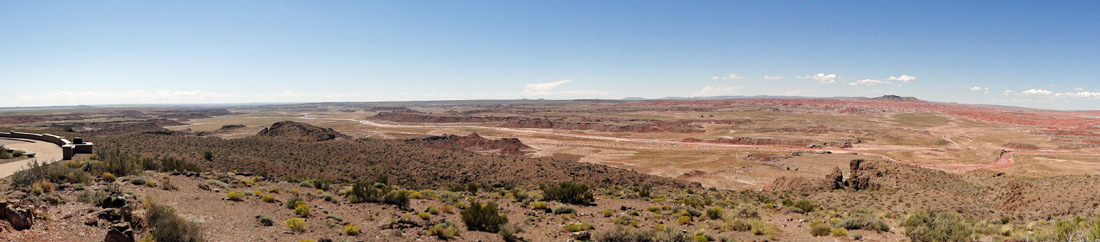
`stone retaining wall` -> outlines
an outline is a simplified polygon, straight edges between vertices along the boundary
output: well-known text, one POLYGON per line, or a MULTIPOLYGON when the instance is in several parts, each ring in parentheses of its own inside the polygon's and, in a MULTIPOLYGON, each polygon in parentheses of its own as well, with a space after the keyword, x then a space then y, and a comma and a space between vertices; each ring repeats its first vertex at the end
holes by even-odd
POLYGON ((0 137, 13 138, 18 138, 36 140, 48 142, 55 144, 62 148, 63 152, 63 159, 67 160, 72 158, 73 155, 77 153, 85 153, 89 154, 93 152, 93 144, 89 142, 85 142, 78 144, 74 143, 63 137, 46 133, 38 134, 34 133, 16 132, 0 132, 0 137))

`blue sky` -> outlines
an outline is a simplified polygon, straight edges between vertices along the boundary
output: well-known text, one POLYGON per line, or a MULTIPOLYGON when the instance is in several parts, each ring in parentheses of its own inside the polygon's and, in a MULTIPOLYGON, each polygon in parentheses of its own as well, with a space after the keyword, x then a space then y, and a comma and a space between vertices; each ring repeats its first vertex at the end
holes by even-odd
POLYGON ((0 1, 0 85, 20 91, 0 94, 0 107, 97 104, 296 102, 544 98, 549 99, 745 95, 793 95, 813 97, 903 95, 934 101, 1065 109, 1100 109, 1100 1, 1043 4, 1003 1, 976 2, 826 1, 716 1, 712 2, 578 1, 439 1, 260 2, 200 1, 174 2, 86 2, 0 1))

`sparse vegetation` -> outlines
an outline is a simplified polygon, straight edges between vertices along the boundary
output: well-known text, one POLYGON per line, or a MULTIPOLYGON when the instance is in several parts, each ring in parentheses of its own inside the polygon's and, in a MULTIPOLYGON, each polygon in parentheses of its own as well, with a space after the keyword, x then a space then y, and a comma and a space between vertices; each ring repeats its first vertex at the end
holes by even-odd
POLYGON ((936 212, 925 210, 919 210, 905 219, 902 225, 906 227, 905 235, 915 242, 936 241, 969 241, 973 230, 962 221, 959 215, 952 213, 936 212))
POLYGON ((200 225, 196 223, 188 221, 176 215, 175 210, 171 207, 154 202, 150 196, 143 199, 143 205, 147 211, 145 218, 151 230, 152 238, 157 241, 205 242, 200 225))
POLYGON ((508 223, 508 218, 502 214, 497 204, 493 202, 483 203, 473 202, 469 207, 460 212, 461 218, 469 230, 474 231, 472 230, 491 232, 498 232, 501 225, 508 223))
POLYGON ((287 220, 284 222, 289 230, 299 233, 305 232, 306 228, 306 224, 304 220, 300 218, 291 218, 287 220))
POLYGON ((570 182, 563 182, 559 184, 553 184, 541 185, 540 188, 543 192, 544 199, 558 201, 563 203, 574 204, 582 204, 580 205, 591 203, 594 199, 594 195, 589 190, 589 186, 582 184, 570 182))

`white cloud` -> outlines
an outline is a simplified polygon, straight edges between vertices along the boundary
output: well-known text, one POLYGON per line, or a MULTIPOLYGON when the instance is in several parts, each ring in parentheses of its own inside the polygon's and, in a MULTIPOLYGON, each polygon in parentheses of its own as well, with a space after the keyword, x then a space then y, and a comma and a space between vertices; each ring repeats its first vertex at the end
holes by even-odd
POLYGON ((1004 95, 1010 95, 1010 94, 1021 97, 1036 97, 1042 99, 1051 99, 1074 100, 1079 99, 1100 100, 1100 92, 1079 91, 1077 92, 1067 92, 1057 93, 1049 90, 1041 89, 1029 89, 1029 90, 1017 93, 1010 91, 1006 91, 1004 95))
POLYGON ((889 84, 892 82, 879 80, 871 79, 864 79, 862 80, 861 80, 849 83, 849 85, 855 86, 856 85, 872 85, 885 84, 889 84))
POLYGON ((827 75, 823 73, 818 73, 820 74, 809 76, 799 76, 796 78, 805 79, 811 79, 819 81, 819 83, 824 84, 831 84, 835 83, 837 78, 838 78, 836 74, 831 74, 827 75))
POLYGON ((1048 96, 1052 94, 1053 94, 1053 92, 1048 90, 1042 89, 1032 89, 1025 91, 1021 92, 1017 95, 1026 96, 1048 96))
POLYGON ((1081 88, 1075 88, 1076 91, 1082 91, 1085 89, 1081 88))
MULTIPOLYGON (((990 89, 988 88, 984 88, 979 86, 975 86, 970 88, 971 91, 988 91, 990 89)), ((987 93, 989 92, 985 92, 987 93)))
POLYGON ((548 95, 552 94, 551 91, 560 85, 572 81, 570 80, 563 80, 559 81, 543 83, 528 84, 524 86, 524 90, 520 95, 548 95))
POLYGON ((724 77, 720 77, 716 76, 712 77, 712 79, 716 80, 723 79, 721 80, 738 79, 743 79, 744 77, 734 74, 729 74, 729 75, 724 77))
POLYGON ((1014 93, 1015 92, 1011 90, 1007 90, 1002 94, 1007 95, 1009 95, 1014 93))
POLYGON ((783 76, 766 76, 763 78, 771 80, 777 80, 787 78, 783 76))
POLYGON ((899 77, 891 76, 886 79, 886 80, 891 81, 901 81, 907 83, 908 83, 916 81, 916 78, 912 76, 906 75, 902 75, 899 77))
POLYGON ((610 93, 599 91, 575 90, 563 90, 555 91, 556 88, 564 83, 571 82, 571 80, 563 80, 552 82, 528 84, 524 86, 524 90, 519 94, 522 96, 578 96, 607 95, 610 93))
POLYGON ((690 94, 693 96, 706 96, 727 95, 732 94, 741 88, 741 86, 723 87, 717 87, 707 86, 698 92, 690 94))

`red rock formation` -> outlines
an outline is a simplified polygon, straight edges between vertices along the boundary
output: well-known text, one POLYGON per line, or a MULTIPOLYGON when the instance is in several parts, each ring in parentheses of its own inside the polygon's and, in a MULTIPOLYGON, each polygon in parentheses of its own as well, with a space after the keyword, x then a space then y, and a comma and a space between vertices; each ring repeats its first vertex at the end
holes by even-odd
POLYGON ((338 132, 330 128, 325 128, 314 126, 309 124, 291 121, 282 121, 274 124, 270 127, 263 130, 258 133, 257 136, 262 137, 273 137, 291 140, 304 141, 322 141, 340 139, 350 139, 351 137, 338 132))

